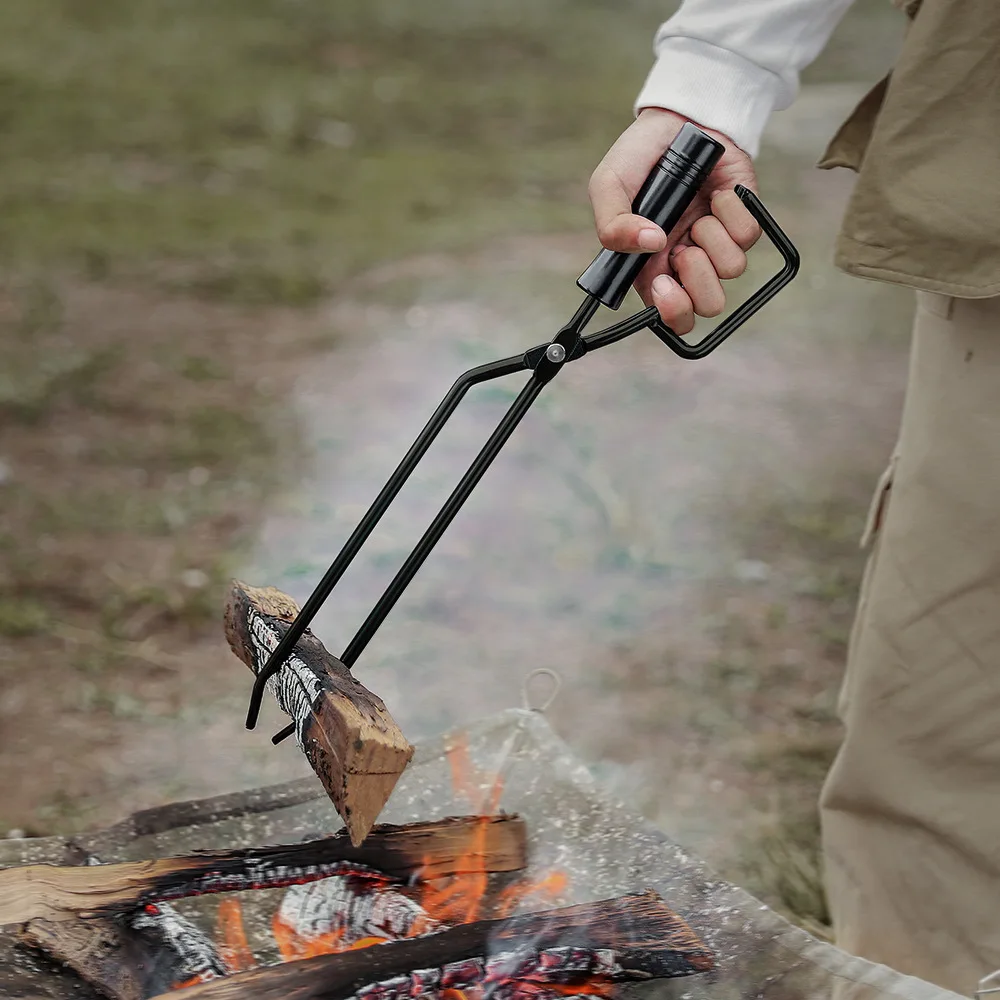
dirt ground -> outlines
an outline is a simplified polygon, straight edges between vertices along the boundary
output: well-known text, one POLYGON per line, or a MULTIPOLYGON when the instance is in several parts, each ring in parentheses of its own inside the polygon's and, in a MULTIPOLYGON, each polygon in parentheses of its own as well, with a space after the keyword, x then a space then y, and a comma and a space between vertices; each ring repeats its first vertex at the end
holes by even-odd
MULTIPOLYGON (((226 649, 219 622, 225 584, 232 575, 279 585, 303 599, 458 370, 544 341, 575 305, 574 280, 595 251, 583 194, 588 171, 616 132, 647 59, 655 5, 632 3, 633 25, 593 4, 564 40, 532 5, 354 5, 253 3, 109 5, 99 17, 68 1, 45 0, 46 18, 15 2, 0 13, 0 111, 5 115, 0 335, 0 829, 45 835, 113 821, 136 808, 309 774, 293 746, 268 742, 281 720, 269 704, 257 733, 242 729, 249 675, 226 649), (598 87, 589 67, 601 60, 616 87, 598 87), (171 58, 184 72, 156 75, 171 58)), ((760 163, 763 197, 804 253, 801 278, 713 360, 686 367, 641 337, 575 365, 546 393, 357 667, 414 739, 518 701, 530 668, 554 667, 564 679, 550 721, 594 769, 666 830, 766 899, 815 929, 824 923, 814 799, 839 735, 833 710, 863 555, 856 546, 870 491, 893 440, 905 373, 907 296, 834 273, 829 248, 851 180, 812 169, 825 136, 886 65, 898 26, 887 3, 859 1, 791 110, 775 118, 760 163)), ((477 394, 316 624, 335 651, 345 642, 511 397, 508 384, 477 394)), ((762 249, 740 295, 775 265, 762 249)))

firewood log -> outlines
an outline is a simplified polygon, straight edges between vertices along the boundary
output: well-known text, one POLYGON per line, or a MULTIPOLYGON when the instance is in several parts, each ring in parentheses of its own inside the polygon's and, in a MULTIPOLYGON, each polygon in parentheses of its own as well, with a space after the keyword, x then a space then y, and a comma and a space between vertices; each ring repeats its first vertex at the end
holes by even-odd
POLYGON ((145 984, 143 972, 149 958, 139 938, 112 920, 99 919, 68 921, 31 920, 22 931, 19 939, 24 943, 44 951, 61 963, 67 965, 104 995, 116 1000, 144 1000, 149 994, 145 984))
POLYGON ((178 857, 115 864, 66 867, 41 864, 0 869, 0 925, 19 924, 36 919, 56 921, 89 915, 107 916, 127 912, 145 903, 181 898, 190 895, 290 884, 330 874, 338 863, 362 865, 399 879, 414 877, 429 880, 466 872, 513 872, 526 867, 526 831, 524 821, 515 815, 488 817, 457 817, 439 821, 401 825, 378 825, 360 846, 354 847, 346 834, 300 844, 229 851, 206 851, 178 857), (474 853, 469 852, 471 843, 478 845, 474 853))
POLYGON ((122 918, 91 918, 85 920, 31 921, 20 931, 19 942, 41 950, 74 970, 85 981, 110 1000, 142 1000, 203 979, 208 974, 217 977, 228 975, 229 970, 212 941, 194 924, 165 904, 154 908, 153 914, 142 910, 122 918))
MULTIPOLYGON (((379 697, 369 691, 307 630, 279 672, 267 683, 281 709, 292 718, 299 744, 345 823, 353 844, 359 845, 373 825, 414 752, 379 697)), ((232 586, 225 610, 226 635, 233 652, 257 675, 300 609, 292 599, 274 588, 256 588, 237 581, 232 586)))
POLYGON ((348 1000, 363 987, 422 970, 438 969, 450 963, 477 958, 526 946, 536 950, 571 945, 587 949, 612 951, 626 978, 639 979, 682 976, 708 971, 715 965, 712 953, 681 918, 670 910, 656 893, 648 892, 505 919, 478 921, 420 937, 258 969, 169 993, 176 1000, 348 1000))

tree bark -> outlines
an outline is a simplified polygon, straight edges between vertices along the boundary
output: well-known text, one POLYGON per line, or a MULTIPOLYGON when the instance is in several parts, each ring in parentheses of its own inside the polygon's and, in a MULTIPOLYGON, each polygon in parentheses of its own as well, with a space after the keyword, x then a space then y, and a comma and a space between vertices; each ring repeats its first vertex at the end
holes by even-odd
POLYGON ((413 877, 428 880, 466 872, 513 872, 526 867, 526 831, 524 821, 515 815, 490 817, 458 817, 435 822, 376 826, 361 846, 354 846, 346 833, 307 843, 247 850, 199 852, 186 856, 117 864, 64 867, 42 864, 0 869, 0 924, 21 924, 34 919, 57 921, 80 916, 121 914, 147 903, 180 898, 190 895, 284 885, 326 877, 340 863, 360 865, 403 880, 413 877), (470 855, 472 843, 483 847, 470 855))
POLYGON ((614 952, 627 977, 638 979, 684 976, 710 970, 715 963, 711 952, 680 917, 673 913, 656 893, 649 892, 500 920, 487 920, 461 925, 430 935, 255 970, 170 993, 175 1000, 349 1000, 360 988, 419 970, 439 968, 451 962, 483 957, 525 945, 535 950, 570 945, 596 950, 608 949, 614 952))
MULTIPOLYGON (((327 650, 308 629, 296 645, 293 653, 268 684, 282 710, 292 718, 298 742, 344 822, 355 846, 367 835, 413 755, 413 749, 392 718, 381 699, 358 682, 344 665, 327 650)), ((300 609, 291 598, 274 588, 255 588, 237 581, 232 586, 225 610, 225 630, 231 649, 257 675, 300 609)))

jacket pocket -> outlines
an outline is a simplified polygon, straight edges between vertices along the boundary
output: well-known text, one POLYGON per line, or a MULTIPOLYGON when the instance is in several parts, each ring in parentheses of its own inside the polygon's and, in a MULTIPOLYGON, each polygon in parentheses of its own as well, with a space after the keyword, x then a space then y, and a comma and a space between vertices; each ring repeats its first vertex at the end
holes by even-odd
POLYGON ((877 118, 884 102, 890 77, 888 74, 873 86, 855 107, 833 136, 817 165, 821 169, 844 167, 858 172, 870 142, 877 118))

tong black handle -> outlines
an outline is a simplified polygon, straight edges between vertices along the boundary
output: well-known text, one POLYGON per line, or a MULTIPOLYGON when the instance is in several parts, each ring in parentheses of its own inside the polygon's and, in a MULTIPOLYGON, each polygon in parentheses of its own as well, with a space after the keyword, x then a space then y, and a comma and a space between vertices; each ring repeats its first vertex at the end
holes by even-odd
MULTIPOLYGON (((704 181, 724 152, 724 146, 691 123, 685 123, 672 143, 647 177, 632 204, 632 212, 656 223, 669 235, 697 194, 704 181)), ((630 254, 603 249, 577 281, 579 287, 609 308, 618 309, 649 256, 646 252, 630 254)))

